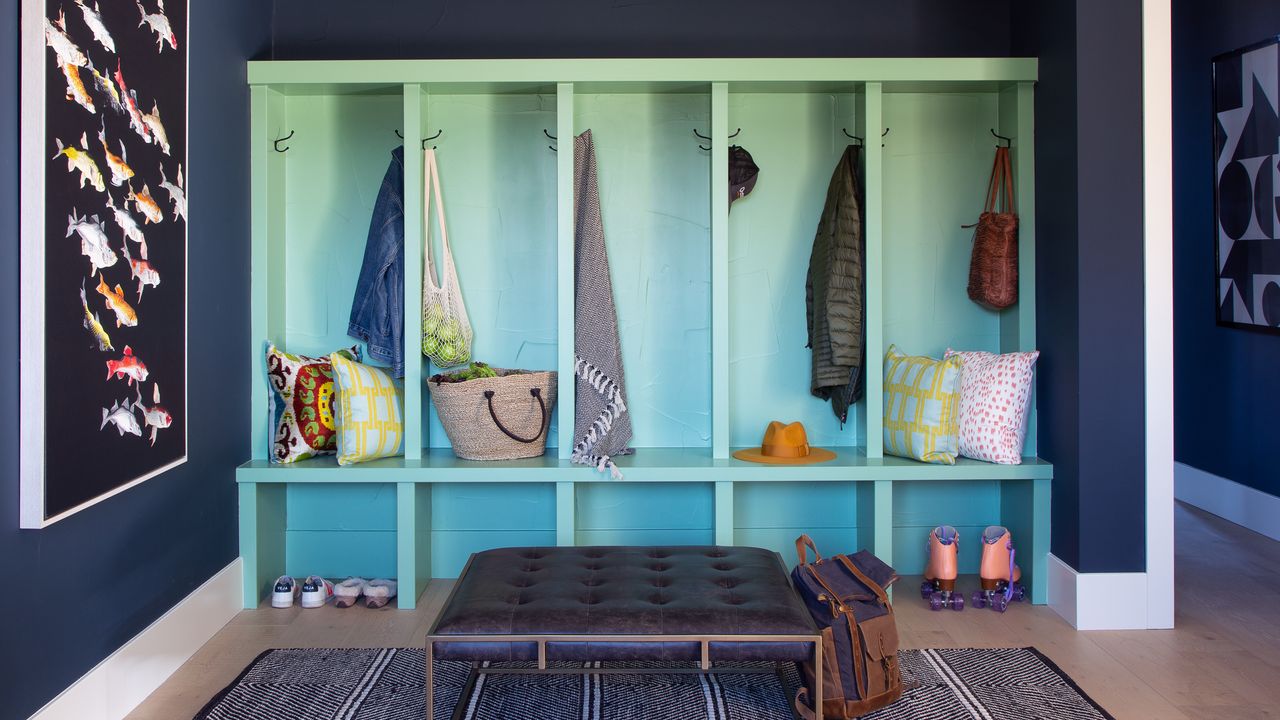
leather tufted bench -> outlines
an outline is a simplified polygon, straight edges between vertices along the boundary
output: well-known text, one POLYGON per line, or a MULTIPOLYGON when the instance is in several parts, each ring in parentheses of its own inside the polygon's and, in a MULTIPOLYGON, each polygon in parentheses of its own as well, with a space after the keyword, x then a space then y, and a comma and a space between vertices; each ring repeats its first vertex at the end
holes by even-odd
POLYGON ((711 546, 659 547, 589 547, 505 547, 472 555, 427 637, 427 718, 432 719, 433 662, 440 659, 479 662, 537 661, 539 670, 582 673, 582 669, 547 669, 547 661, 620 661, 699 662, 698 671, 708 671, 714 661, 822 661, 815 642, 821 638, 807 610, 793 591, 785 567, 777 554, 759 548, 711 546))

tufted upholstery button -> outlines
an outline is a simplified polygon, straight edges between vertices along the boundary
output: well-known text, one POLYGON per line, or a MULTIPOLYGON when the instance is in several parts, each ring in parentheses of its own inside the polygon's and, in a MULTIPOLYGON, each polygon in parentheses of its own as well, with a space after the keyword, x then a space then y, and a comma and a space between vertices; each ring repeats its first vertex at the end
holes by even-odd
POLYGON ((671 581, 667 579, 662 577, 658 577, 653 579, 650 584, 654 587, 660 588, 664 588, 670 586, 671 581))
POLYGON ((706 557, 717 558, 721 558, 726 557, 726 553, 721 550, 717 548, 710 551, 706 553, 706 557))
POLYGON ((670 569, 670 565, 663 563, 656 563, 648 565, 649 570, 657 572, 663 572, 670 569))
POLYGON ((669 604, 670 600, 661 596, 662 595, 655 594, 648 597, 648 602, 653 605, 657 605, 660 606, 669 604))
POLYGON ((743 604, 748 601, 745 598, 738 596, 734 596, 727 599, 725 603, 732 606, 738 606, 743 604))
POLYGON ((579 603, 587 605, 593 605, 597 604, 601 601, 593 596, 587 596, 580 598, 579 603))
POLYGON ((713 565, 713 569, 720 571, 727 571, 735 569, 735 567, 733 564, 726 562, 720 562, 713 565))
POLYGON ((537 572, 542 570, 544 568, 540 565, 535 565, 531 565, 522 569, 522 571, 527 573, 530 572, 537 572))
POLYGON ((591 563, 582 566, 584 570, 593 571, 597 571, 601 569, 601 567, 599 564, 591 563))
POLYGON ((528 559, 536 560, 542 558, 542 554, 536 551, 531 550, 521 554, 521 558, 528 559))
POLYGON ((731 589, 737 587, 742 582, 735 578, 725 578, 714 582, 722 587, 731 589))
POLYGON ((606 581, 596 578, 590 578, 582 581, 582 585, 590 587, 596 587, 602 585, 606 581))

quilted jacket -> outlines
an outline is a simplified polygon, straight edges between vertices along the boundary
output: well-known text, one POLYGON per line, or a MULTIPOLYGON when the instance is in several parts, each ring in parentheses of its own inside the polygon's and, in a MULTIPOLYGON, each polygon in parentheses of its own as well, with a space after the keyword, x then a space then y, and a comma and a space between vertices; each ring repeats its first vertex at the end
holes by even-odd
POLYGON ((808 345, 812 350, 811 394, 830 401, 834 412, 842 424, 847 420, 848 408, 861 397, 863 390, 863 369, 865 361, 864 294, 864 252, 860 190, 857 174, 860 161, 859 147, 851 145, 844 152, 831 177, 824 208, 818 224, 811 255, 806 286, 808 345))

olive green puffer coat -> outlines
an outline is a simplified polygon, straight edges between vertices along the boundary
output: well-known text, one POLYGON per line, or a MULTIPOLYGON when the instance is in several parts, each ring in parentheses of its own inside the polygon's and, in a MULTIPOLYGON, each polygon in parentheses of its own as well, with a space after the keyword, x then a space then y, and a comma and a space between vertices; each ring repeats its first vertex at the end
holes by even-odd
POLYGON ((864 252, 860 189, 857 175, 860 159, 859 147, 850 145, 843 154, 833 173, 812 249, 806 286, 808 340, 812 351, 811 394, 831 401, 833 410, 842 424, 847 420, 848 408, 861 397, 863 390, 863 369, 865 362, 864 291, 864 252))

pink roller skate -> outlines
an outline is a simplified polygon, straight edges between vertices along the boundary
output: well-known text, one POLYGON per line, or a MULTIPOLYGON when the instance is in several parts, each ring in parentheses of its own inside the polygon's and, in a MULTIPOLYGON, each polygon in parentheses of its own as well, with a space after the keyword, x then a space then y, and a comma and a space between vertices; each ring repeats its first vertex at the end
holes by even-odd
POLYGON ((957 552, 958 548, 958 534, 954 526, 937 526, 931 531, 926 549, 928 558, 924 574, 925 580, 921 586, 921 596, 929 601, 931 610, 937 611, 947 606, 958 612, 964 608, 963 594, 955 592, 955 585, 958 572, 957 552))
POLYGON ((1026 598, 1025 587, 1020 583, 1021 571, 1015 561, 1016 552, 1013 547, 1011 534, 1008 529, 1002 526, 988 526, 983 533, 983 548, 980 567, 981 590, 973 592, 972 603, 974 607, 981 608, 987 605, 999 612, 1005 612, 1010 601, 1020 601, 1026 598))

